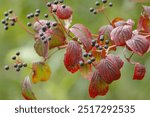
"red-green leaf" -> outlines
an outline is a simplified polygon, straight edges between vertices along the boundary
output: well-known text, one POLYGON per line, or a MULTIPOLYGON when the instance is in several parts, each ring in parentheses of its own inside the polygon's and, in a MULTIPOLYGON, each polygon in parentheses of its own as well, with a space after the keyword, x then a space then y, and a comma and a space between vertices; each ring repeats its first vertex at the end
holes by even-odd
POLYGON ((25 78, 22 85, 22 93, 23 97, 27 100, 36 100, 36 98, 32 90, 32 88, 29 76, 25 77, 25 78))
POLYGON ((94 98, 99 95, 103 96, 107 94, 105 93, 107 93, 109 89, 109 85, 102 79, 98 71, 96 71, 93 73, 93 77, 92 75, 91 81, 89 87, 89 93, 91 98, 94 98))
POLYGON ((51 74, 51 70, 48 64, 41 62, 34 62, 32 65, 33 74, 32 75, 32 82, 35 83, 39 82, 40 81, 45 81, 49 80, 51 74))
POLYGON ((136 35, 132 37, 133 38, 127 41, 126 42, 127 47, 134 52, 142 56, 144 54, 148 51, 149 46, 149 42, 144 36, 140 35, 136 35))
POLYGON ((84 66, 81 66, 80 69, 81 74, 83 78, 85 78, 89 80, 91 80, 92 72, 92 66, 88 64, 84 64, 84 66))
POLYGON ((120 46, 124 46, 126 43, 125 42, 130 39, 131 39, 132 35, 132 26, 130 25, 126 25, 122 26, 119 26, 113 29, 111 33, 111 39, 114 41, 115 45, 120 46))
POLYGON ((136 63, 135 66, 134 70, 134 74, 133 79, 136 80, 142 80, 144 78, 146 71, 146 70, 144 66, 145 65, 139 64, 141 63, 136 63))
POLYGON ((46 59, 48 57, 49 43, 45 43, 41 41, 43 40, 38 39, 38 41, 37 39, 34 45, 34 48, 37 54, 40 56, 44 57, 46 59))
POLYGON ((113 55, 109 55, 105 58, 103 60, 102 58, 100 62, 96 67, 96 68, 98 71, 101 77, 105 82, 109 84, 113 82, 114 81, 119 79, 121 75, 120 70, 123 65, 123 61, 118 57, 113 55))
POLYGON ((71 27, 73 28, 70 28, 70 31, 83 43, 84 47, 84 48, 88 53, 90 51, 92 47, 91 44, 92 37, 91 33, 84 25, 80 24, 76 24, 71 27))
POLYGON ((79 67, 79 62, 82 58, 82 50, 79 44, 77 43, 79 42, 74 41, 70 41, 67 46, 66 51, 64 58, 64 64, 67 70, 73 73, 77 71, 78 71, 79 67))

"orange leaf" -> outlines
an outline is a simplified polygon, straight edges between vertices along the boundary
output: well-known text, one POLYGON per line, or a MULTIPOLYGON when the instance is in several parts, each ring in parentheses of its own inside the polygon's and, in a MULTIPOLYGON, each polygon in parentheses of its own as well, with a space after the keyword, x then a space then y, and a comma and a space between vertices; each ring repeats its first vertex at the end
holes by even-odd
POLYGON ((49 80, 51 74, 51 70, 48 64, 41 62, 36 62, 32 64, 32 68, 33 72, 32 77, 32 82, 35 83, 39 82, 40 81, 45 81, 49 80))

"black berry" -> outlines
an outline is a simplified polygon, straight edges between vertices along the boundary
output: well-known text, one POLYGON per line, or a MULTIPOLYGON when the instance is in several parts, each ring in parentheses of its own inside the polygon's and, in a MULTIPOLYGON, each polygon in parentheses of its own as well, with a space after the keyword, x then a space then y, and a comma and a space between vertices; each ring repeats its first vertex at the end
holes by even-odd
POLYGON ((13 55, 12 60, 16 60, 16 56, 14 56, 13 55))
POLYGON ((20 52, 17 52, 16 55, 19 56, 20 54, 20 52))
POLYGON ((40 13, 40 9, 36 9, 36 12, 39 13, 40 13))
POLYGON ((93 63, 95 61, 95 57, 92 57, 91 60, 93 63))
POLYGON ((27 67, 27 63, 23 63, 23 67, 27 67))
POLYGON ((82 66, 84 66, 84 62, 83 61, 79 61, 79 65, 82 66))
POLYGON ((63 3, 65 1, 63 0, 59 0, 59 3, 63 3))
POLYGON ((87 56, 92 57, 92 53, 91 52, 87 54, 89 55, 87 56))
POLYGON ((48 18, 48 14, 44 14, 44 17, 47 18, 48 18))
POLYGON ((109 40, 107 40, 106 39, 105 44, 109 44, 109 40))
POLYGON ((7 70, 9 70, 9 66, 7 65, 5 65, 4 69, 7 70))
POLYGON ((4 16, 8 16, 9 15, 8 12, 4 12, 4 16))
POLYGON ((114 6, 113 5, 110 1, 109 6, 110 7, 114 6))
POLYGON ((51 3, 49 1, 47 4, 47 7, 51 7, 51 3))
POLYGON ((98 42, 97 44, 96 42, 95 47, 98 48, 99 46, 98 42))
POLYGON ((86 53, 83 53, 83 56, 86 57, 88 56, 88 53, 84 52, 86 53))
POLYGON ((108 49, 108 45, 105 45, 104 48, 107 49, 108 49))
POLYGON ((58 0, 55 0, 54 3, 54 4, 58 4, 58 0))
POLYGON ((94 8, 91 8, 89 9, 91 13, 92 12, 94 11, 94 8))
POLYGON ((3 23, 1 24, 5 24, 6 22, 6 20, 4 18, 1 22, 3 23))
POLYGON ((27 23, 28 27, 31 27, 32 25, 33 24, 29 22, 27 23))
POLYGON ((87 63, 90 64, 93 62, 89 59, 88 61, 87 59, 87 63))
POLYGON ((104 35, 101 35, 100 37, 100 41, 104 41, 104 35))
POLYGON ((102 0, 102 1, 104 4, 107 3, 107 0, 102 0))
POLYGON ((101 5, 100 4, 100 2, 98 1, 94 4, 97 6, 101 5))
POLYGON ((8 14, 12 14, 13 12, 13 10, 11 8, 8 12, 10 13, 8 14))
POLYGON ((5 25, 4 28, 6 30, 8 30, 8 26, 5 25))

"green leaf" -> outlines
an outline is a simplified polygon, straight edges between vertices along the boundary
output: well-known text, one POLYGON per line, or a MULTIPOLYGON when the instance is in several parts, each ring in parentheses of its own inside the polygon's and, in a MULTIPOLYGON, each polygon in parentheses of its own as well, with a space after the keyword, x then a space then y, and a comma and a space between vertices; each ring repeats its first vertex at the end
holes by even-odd
POLYGON ((34 45, 34 48, 36 52, 39 56, 41 56, 46 59, 48 57, 49 43, 43 43, 42 40, 38 39, 38 41, 37 39, 34 45))
POLYGON ((37 99, 34 94, 32 90, 32 88, 29 76, 26 76, 23 82, 22 87, 22 93, 23 97, 27 100, 36 100, 37 99))
POLYGON ((51 70, 49 65, 43 62, 34 62, 32 65, 33 74, 32 75, 32 82, 35 83, 39 82, 40 81, 45 81, 49 80, 51 74, 51 70))

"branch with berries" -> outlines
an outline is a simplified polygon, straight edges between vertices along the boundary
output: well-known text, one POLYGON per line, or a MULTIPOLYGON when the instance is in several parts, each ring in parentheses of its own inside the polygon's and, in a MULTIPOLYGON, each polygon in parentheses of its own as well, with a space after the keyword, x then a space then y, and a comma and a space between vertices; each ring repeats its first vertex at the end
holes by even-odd
POLYGON ((66 51, 64 57, 64 64, 66 68, 69 72, 74 73, 80 71, 83 78, 89 79, 89 94, 92 99, 99 95, 102 96, 106 95, 109 89, 109 85, 115 81, 121 79, 121 69, 124 65, 124 61, 118 56, 113 53, 120 47, 124 48, 123 53, 126 60, 130 63, 135 66, 134 71, 133 80, 141 80, 145 77, 146 69, 140 62, 138 62, 131 60, 133 55, 136 54, 142 56, 150 51, 150 29, 149 25, 150 21, 150 6, 142 6, 143 10, 141 14, 137 28, 133 30, 133 26, 136 25, 132 19, 125 20, 120 17, 115 18, 111 21, 105 13, 105 8, 113 8, 113 3, 108 0, 103 0, 95 2, 95 7, 90 8, 89 11, 94 14, 102 14, 106 17, 108 21, 108 25, 103 26, 99 28, 98 34, 93 34, 87 27, 82 24, 75 24, 71 26, 73 11, 71 7, 67 5, 65 5, 63 0, 55 0, 52 2, 48 2, 48 0, 45 0, 46 6, 49 12, 44 14, 44 18, 40 18, 41 13, 40 9, 36 9, 35 12, 29 13, 26 17, 29 21, 27 24, 27 26, 22 23, 15 13, 11 10, 4 13, 5 18, 1 20, 4 25, 4 29, 7 30, 12 26, 14 26, 17 24, 29 34, 35 40, 34 44, 34 48, 36 53, 44 59, 38 62, 34 62, 30 68, 26 62, 22 61, 19 57, 21 52, 17 52, 15 56, 11 57, 14 62, 13 65, 6 65, 4 70, 8 70, 12 66, 18 73, 23 67, 31 69, 32 75, 27 76, 23 81, 22 90, 22 94, 24 98, 30 100, 37 99, 35 95, 32 90, 32 83, 36 83, 46 81, 50 79, 51 73, 51 69, 47 62, 51 56, 61 49, 65 49, 66 51), (58 48, 54 53, 50 53, 50 50, 54 49, 58 48), (131 56, 127 57, 127 51, 131 51, 131 56), (54 19, 49 21, 49 17, 54 19))

